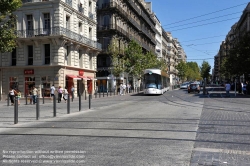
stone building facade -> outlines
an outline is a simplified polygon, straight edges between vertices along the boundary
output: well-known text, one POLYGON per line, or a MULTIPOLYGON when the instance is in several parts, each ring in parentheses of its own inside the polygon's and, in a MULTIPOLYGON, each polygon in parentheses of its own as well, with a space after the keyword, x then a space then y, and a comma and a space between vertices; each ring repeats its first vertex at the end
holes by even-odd
POLYGON ((38 87, 39 92, 47 97, 50 97, 50 88, 53 84, 57 87, 67 87, 69 92, 72 85, 81 95, 85 89, 89 93, 93 93, 95 86, 96 60, 97 55, 101 50, 101 44, 97 42, 96 33, 96 0, 23 0, 23 6, 16 11, 17 19, 17 48, 11 53, 5 53, 1 54, 0 65, 1 73, 0 77, 1 83, 1 96, 7 96, 9 88, 13 87, 20 90, 23 95, 28 95, 32 86, 38 87))

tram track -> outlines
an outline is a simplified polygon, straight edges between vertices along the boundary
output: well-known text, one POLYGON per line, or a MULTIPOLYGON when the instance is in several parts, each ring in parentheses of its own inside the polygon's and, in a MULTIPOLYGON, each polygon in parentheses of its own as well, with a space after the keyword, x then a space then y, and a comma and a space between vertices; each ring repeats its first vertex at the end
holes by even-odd
MULTIPOLYGON (((165 92, 164 96, 163 94, 164 98, 161 98, 161 102, 165 103, 169 105, 180 107, 184 107, 189 109, 200 108, 208 109, 213 110, 220 110, 229 111, 244 112, 248 113, 250 112, 246 109, 241 108, 237 106, 238 107, 228 107, 222 106, 224 107, 217 106, 213 106, 209 104, 201 103, 193 102, 182 97, 179 94, 175 93, 172 91, 171 93, 167 94, 165 92), (177 100, 175 99, 179 99, 179 101, 175 101, 177 100), (175 100, 173 100, 173 96, 174 98, 175 100)), ((204 95, 204 99, 209 99, 216 100, 218 101, 218 99, 214 99, 209 97, 209 95, 205 96, 204 95)), ((232 103, 231 101, 226 102, 228 103, 232 103)), ((221 101, 225 102, 227 101, 220 100, 219 101, 221 101)), ((242 103, 238 103, 236 104, 241 104, 242 106, 242 103)))

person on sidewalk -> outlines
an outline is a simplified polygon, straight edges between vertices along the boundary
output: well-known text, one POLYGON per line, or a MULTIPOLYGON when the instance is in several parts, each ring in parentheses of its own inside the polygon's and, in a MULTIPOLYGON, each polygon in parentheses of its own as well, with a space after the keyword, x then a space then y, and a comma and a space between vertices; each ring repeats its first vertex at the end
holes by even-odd
POLYGON ((225 85, 226 94, 229 98, 230 96, 229 91, 231 90, 231 86, 229 82, 228 81, 225 85))
POLYGON ((14 104, 15 90, 12 88, 10 88, 9 93, 9 97, 11 101, 11 105, 15 105, 14 104))
POLYGON ((51 98, 53 99, 55 91, 55 88, 53 84, 50 89, 51 98))
POLYGON ((73 85, 72 85, 71 89, 72 101, 72 103, 74 99, 74 95, 75 89, 73 85))
POLYGON ((120 95, 123 95, 123 84, 120 84, 120 95))
POLYGON ((19 90, 17 90, 18 103, 18 105, 20 105, 21 93, 21 91, 19 90))
POLYGON ((32 94, 33 94, 32 99, 33 97, 33 104, 37 103, 38 90, 34 85, 33 87, 32 94))
POLYGON ((62 102, 61 101, 62 96, 63 92, 63 90, 61 86, 59 86, 57 92, 58 90, 58 103, 62 102))
POLYGON ((66 104, 68 98, 68 94, 67 87, 65 87, 65 89, 63 91, 63 98, 66 104))
POLYGON ((126 84, 123 84, 123 95, 127 94, 126 93, 126 84))

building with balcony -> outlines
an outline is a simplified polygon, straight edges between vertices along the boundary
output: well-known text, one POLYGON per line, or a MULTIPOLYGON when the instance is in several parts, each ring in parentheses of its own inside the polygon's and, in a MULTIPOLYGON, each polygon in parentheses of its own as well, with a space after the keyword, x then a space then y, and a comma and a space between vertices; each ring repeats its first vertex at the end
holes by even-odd
POLYGON ((0 64, 2 85, 1 88, 2 95, 8 95, 9 88, 12 87, 19 89, 24 95, 28 95, 32 86, 36 87, 40 90, 40 94, 44 94, 46 96, 50 96, 50 88, 54 83, 55 87, 67 87, 70 93, 71 86, 75 86, 77 92, 82 93, 85 89, 89 93, 93 93, 96 69, 96 60, 97 55, 101 50, 101 44, 97 42, 96 33, 96 0, 23 0, 23 6, 16 11, 17 19, 17 47, 10 53, 5 53, 1 54, 0 64))
POLYGON ((162 29, 161 24, 156 15, 154 13, 154 19, 156 23, 155 27, 156 31, 155 38, 156 40, 155 53, 157 56, 157 58, 163 58, 162 55, 162 29))
POLYGON ((150 51, 155 52, 155 44, 156 46, 155 35, 156 32, 155 27, 155 21, 152 14, 151 3, 143 0, 98 0, 97 5, 97 36, 98 40, 102 45, 102 52, 99 53, 97 59, 97 84, 99 87, 99 91, 103 91, 112 90, 116 84, 123 83, 130 83, 133 87, 139 84, 137 79, 133 78, 125 73, 121 73, 120 77, 115 77, 112 73, 112 63, 111 56, 108 51, 108 47, 111 42, 115 42, 118 48, 120 56, 124 55, 124 51, 128 44, 131 40, 135 40, 139 44, 140 44, 144 52, 150 51))

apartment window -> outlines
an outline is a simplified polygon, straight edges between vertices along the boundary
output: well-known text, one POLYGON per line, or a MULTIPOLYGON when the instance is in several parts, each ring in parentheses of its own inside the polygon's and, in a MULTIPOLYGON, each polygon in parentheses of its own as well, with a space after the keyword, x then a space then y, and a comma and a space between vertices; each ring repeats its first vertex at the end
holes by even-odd
POLYGON ((50 44, 45 44, 44 46, 45 60, 45 64, 50 64, 50 44))
POLYGON ((33 16, 31 15, 27 15, 27 29, 29 30, 33 30, 33 16))
POLYGON ((89 69, 92 69, 92 56, 93 55, 89 54, 89 69))
POLYGON ((12 66, 16 66, 16 60, 17 62, 16 53, 16 49, 17 48, 13 49, 12 54, 12 58, 11 56, 12 60, 12 66))
POLYGON ((70 29, 70 17, 68 16, 66 16, 66 28, 69 29, 70 29))
POLYGON ((27 15, 27 36, 33 36, 33 16, 31 15, 27 15))
POLYGON ((79 34, 83 35, 82 32, 82 23, 80 21, 78 25, 79 33, 79 34))
POLYGON ((45 13, 44 16, 44 29, 50 29, 50 13, 45 13))
POLYGON ((30 45, 28 47, 28 65, 33 65, 33 47, 34 46, 30 45))
POLYGON ((92 1, 89 1, 89 12, 92 12, 92 1))
POLYGON ((89 27, 89 38, 92 38, 92 29, 93 28, 89 27))
POLYGON ((109 15, 105 15, 103 18, 103 26, 106 30, 109 25, 110 23, 110 16, 109 15))

